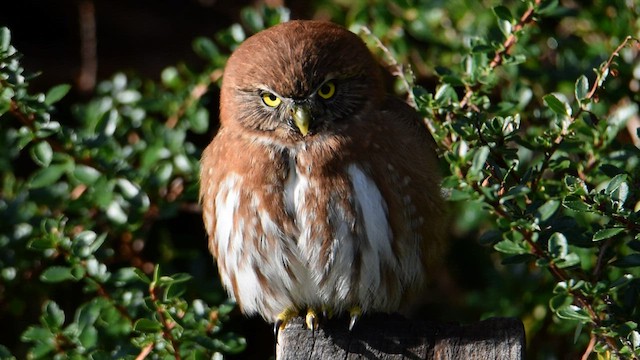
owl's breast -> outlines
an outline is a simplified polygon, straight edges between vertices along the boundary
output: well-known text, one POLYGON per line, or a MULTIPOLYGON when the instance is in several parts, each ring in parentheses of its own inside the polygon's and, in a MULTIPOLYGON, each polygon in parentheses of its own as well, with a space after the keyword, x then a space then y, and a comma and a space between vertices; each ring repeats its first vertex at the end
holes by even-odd
MULTIPOLYGON (((395 294, 401 294, 397 290, 407 286, 416 279, 416 269, 404 274, 393 245, 394 237, 387 201, 365 164, 350 162, 315 162, 307 157, 311 154, 299 153, 289 159, 288 173, 283 188, 283 196, 288 215, 292 218, 294 225, 299 230, 296 244, 302 261, 307 267, 322 304, 332 304, 336 310, 343 310, 355 304, 365 309, 389 310, 398 308, 402 296, 375 296, 381 292, 395 294)), ((417 261, 419 253, 414 250, 412 255, 416 258, 412 263, 417 261)))

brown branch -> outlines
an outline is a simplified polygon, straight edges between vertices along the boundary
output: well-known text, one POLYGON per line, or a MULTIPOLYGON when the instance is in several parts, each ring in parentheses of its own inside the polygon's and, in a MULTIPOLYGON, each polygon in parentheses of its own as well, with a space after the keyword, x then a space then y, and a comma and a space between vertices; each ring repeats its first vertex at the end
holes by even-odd
MULTIPOLYGON (((600 67, 595 80, 590 90, 585 97, 585 99, 592 100, 596 94, 597 91, 602 88, 602 83, 609 72, 615 58, 618 57, 623 48, 627 46, 632 41, 638 42, 639 40, 628 35, 623 41, 613 52, 605 63, 600 67)), ((536 190, 539 182, 550 162, 550 159, 560 146, 567 134, 565 129, 558 135, 549 149, 545 153, 545 157, 539 171, 540 176, 533 179, 531 187, 532 191, 536 190)), ((589 112, 581 105, 576 112, 568 119, 571 123, 575 122, 584 112, 589 112)), ((593 162, 589 168, 595 168, 595 162, 593 162)))
MULTIPOLYGON (((541 0, 535 0, 535 6, 530 8, 522 15, 517 24, 513 27, 512 31, 499 49, 495 52, 492 60, 489 65, 489 69, 492 70, 499 66, 503 63, 504 56, 509 54, 514 46, 517 42, 516 34, 522 30, 523 28, 531 23, 535 22, 534 16, 536 7, 541 4, 541 0)), ((460 108, 464 108, 469 105, 472 106, 474 111, 480 111, 473 104, 469 104, 469 102, 474 93, 478 90, 481 85, 477 84, 468 88, 463 98, 460 103, 460 108)))
POLYGON ((590 340, 587 347, 584 352, 581 358, 581 360, 588 360, 589 358, 589 356, 593 351, 595 347, 596 341, 597 340, 595 335, 592 333, 590 336, 590 340))
POLYGON ((149 287, 150 298, 156 309, 156 313, 157 313, 163 326, 162 325, 162 329, 163 337, 168 340, 173 348, 174 352, 174 358, 177 360, 181 359, 179 352, 179 346, 177 342, 171 333, 171 329, 176 325, 166 316, 165 311, 163 307, 158 305, 159 301, 156 292, 158 289, 155 282, 152 282, 149 287))
POLYGON ((619 54, 623 48, 627 46, 631 41, 640 42, 640 40, 635 38, 631 36, 627 36, 623 41, 614 51, 610 56, 608 60, 601 66, 597 75, 596 80, 593 84, 592 87, 586 97, 588 99, 592 99, 596 92, 602 85, 602 83, 608 74, 615 58, 619 56, 619 54))
POLYGON ((138 355, 135 359, 136 360, 142 360, 146 358, 151 352, 153 348, 154 344, 155 343, 151 343, 147 345, 146 345, 138 355))
MULTIPOLYGON (((382 50, 388 61, 388 65, 393 69, 391 72, 392 75, 398 77, 401 81, 407 93, 407 103, 414 108, 418 108, 413 94, 412 87, 413 80, 410 82, 405 74, 405 69, 404 65, 398 62, 395 58, 391 52, 382 42, 378 37, 374 35, 368 27, 364 26, 361 27, 361 31, 375 42, 376 47, 382 50)), ((412 77, 414 75, 409 66, 409 71, 412 77)))

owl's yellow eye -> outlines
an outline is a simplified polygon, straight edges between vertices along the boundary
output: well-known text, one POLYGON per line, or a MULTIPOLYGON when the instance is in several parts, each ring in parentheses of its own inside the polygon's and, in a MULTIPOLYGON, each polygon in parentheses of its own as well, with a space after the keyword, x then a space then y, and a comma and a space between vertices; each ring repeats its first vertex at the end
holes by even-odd
POLYGON ((265 93, 261 96, 263 101, 267 106, 275 108, 276 107, 281 104, 281 99, 277 96, 271 93, 265 93))
POLYGON ((321 97, 325 99, 328 99, 332 97, 335 93, 336 87, 334 83, 330 81, 325 83, 318 89, 317 94, 321 97))

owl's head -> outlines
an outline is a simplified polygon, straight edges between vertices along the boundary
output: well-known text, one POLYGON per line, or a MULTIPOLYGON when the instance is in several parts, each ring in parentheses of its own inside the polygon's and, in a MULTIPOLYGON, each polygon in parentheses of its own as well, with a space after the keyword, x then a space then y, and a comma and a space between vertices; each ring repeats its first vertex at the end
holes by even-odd
POLYGON ((267 133, 287 143, 301 141, 326 132, 338 132, 353 121, 362 121, 360 115, 376 106, 383 99, 383 88, 378 64, 360 38, 342 27, 328 22, 316 21, 290 21, 265 30, 249 38, 236 49, 229 59, 225 69, 221 91, 221 122, 223 126, 240 126, 251 133, 267 133))

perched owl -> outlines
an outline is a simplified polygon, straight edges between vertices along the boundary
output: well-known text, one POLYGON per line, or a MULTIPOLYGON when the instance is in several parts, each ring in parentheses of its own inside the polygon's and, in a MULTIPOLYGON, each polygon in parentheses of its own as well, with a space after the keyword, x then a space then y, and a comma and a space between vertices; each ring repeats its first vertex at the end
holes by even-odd
POLYGON ((397 312, 423 287, 429 263, 441 254, 443 239, 443 201, 440 194, 433 141, 415 111, 402 101, 385 93, 380 67, 362 41, 354 34, 332 23, 317 21, 291 21, 263 31, 247 39, 230 57, 223 76, 220 101, 220 130, 202 155, 200 196, 210 249, 216 259, 223 285, 245 314, 258 314, 274 324, 276 331, 304 310, 308 327, 314 329, 321 313, 335 314, 347 312, 351 315, 350 328, 363 312, 397 312))

